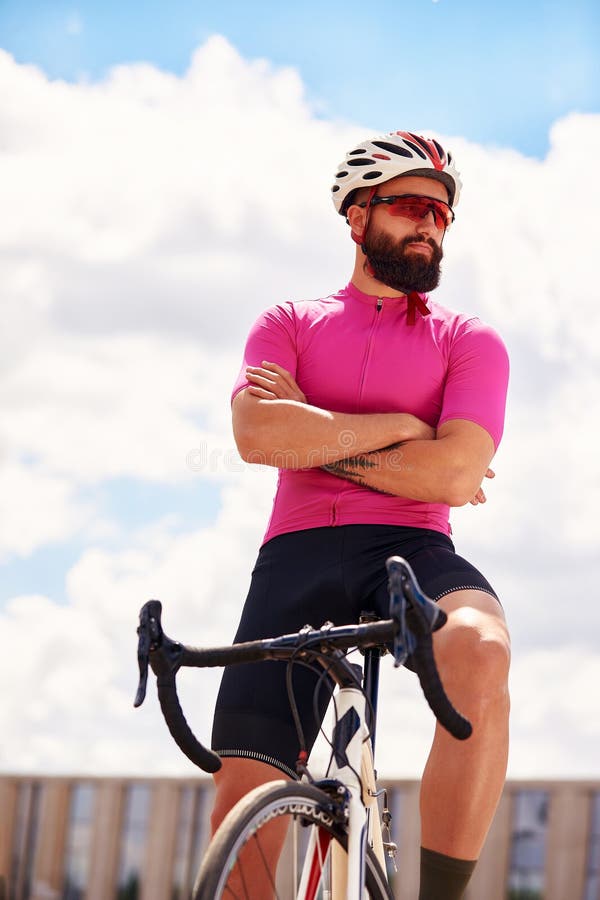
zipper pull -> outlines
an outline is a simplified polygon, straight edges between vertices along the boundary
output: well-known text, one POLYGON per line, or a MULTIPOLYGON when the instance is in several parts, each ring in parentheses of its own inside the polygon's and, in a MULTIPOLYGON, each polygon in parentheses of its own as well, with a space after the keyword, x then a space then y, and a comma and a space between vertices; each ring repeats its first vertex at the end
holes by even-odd
POLYGON ((376 308, 377 312, 380 312, 382 308, 383 304, 383 300, 382 296, 377 298, 377 303, 376 308))

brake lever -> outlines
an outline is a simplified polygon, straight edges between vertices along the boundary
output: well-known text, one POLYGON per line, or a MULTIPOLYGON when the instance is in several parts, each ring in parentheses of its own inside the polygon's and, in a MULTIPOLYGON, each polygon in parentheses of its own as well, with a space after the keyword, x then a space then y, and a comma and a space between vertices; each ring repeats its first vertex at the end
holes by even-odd
POLYGON ((138 708, 143 703, 146 694, 150 651, 158 649, 162 644, 164 634, 162 630, 161 622, 162 604, 157 600, 149 600, 142 608, 140 612, 140 623, 137 629, 138 639, 138 651, 137 655, 140 677, 133 707, 138 708))
POLYGON ((407 615, 410 620, 410 624, 422 636, 430 634, 440 629, 447 622, 447 615, 439 606, 421 591, 411 569, 410 574, 405 572, 401 575, 403 591, 408 600, 409 604, 407 615))
POLYGON ((394 640, 394 666, 398 667, 405 664, 408 658, 417 649, 419 637, 430 634, 444 625, 447 618, 445 612, 422 592, 410 565, 402 557, 394 556, 385 561, 388 574, 388 587, 390 598, 390 615, 398 624, 399 628, 394 640))
POLYGON ((394 636, 393 645, 394 667, 403 666, 416 646, 416 639, 408 627, 406 614, 407 610, 407 598, 398 583, 398 579, 390 572, 388 587, 390 599, 390 605, 389 616, 398 624, 398 630, 394 636))

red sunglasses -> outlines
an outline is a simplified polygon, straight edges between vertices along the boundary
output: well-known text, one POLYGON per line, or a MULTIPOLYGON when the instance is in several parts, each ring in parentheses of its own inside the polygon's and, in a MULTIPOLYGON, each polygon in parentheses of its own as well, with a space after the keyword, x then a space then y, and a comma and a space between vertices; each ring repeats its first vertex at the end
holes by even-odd
MULTIPOLYGON (((371 200, 369 206, 375 206, 381 204, 386 204, 390 215, 404 217, 416 222, 420 221, 426 217, 430 211, 433 215, 434 221, 437 228, 448 228, 456 218, 452 209, 446 202, 423 195, 403 194, 404 195, 380 196, 374 196, 371 200)), ((356 205, 364 208, 368 204, 364 202, 356 205)))

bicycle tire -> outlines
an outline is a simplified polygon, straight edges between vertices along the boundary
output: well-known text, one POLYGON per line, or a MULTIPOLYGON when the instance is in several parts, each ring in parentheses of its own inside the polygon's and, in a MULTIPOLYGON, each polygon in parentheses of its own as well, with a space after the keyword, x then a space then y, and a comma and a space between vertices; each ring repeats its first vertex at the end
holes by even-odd
MULTIPOLYGON (((286 815, 300 839, 297 843, 306 844, 309 827, 313 826, 322 829, 345 850, 347 846, 346 827, 338 824, 324 812, 323 805, 329 799, 323 791, 312 785, 282 781, 264 784, 250 792, 230 811, 215 834, 199 871, 193 891, 193 900, 243 900, 265 900, 264 894, 259 899, 248 885, 248 878, 243 879, 242 893, 233 892, 226 886, 229 876, 243 847, 250 841, 260 841, 260 828, 275 819, 286 815)), ((393 900, 393 894, 379 863, 370 847, 367 853, 365 872, 367 896, 371 900, 393 900)), ((284 871, 270 873, 267 877, 277 887, 272 888, 274 900, 295 900, 297 887, 290 883, 289 859, 290 829, 288 828, 288 857, 285 852, 281 856, 284 871), (282 875, 288 879, 287 884, 282 884, 282 875)), ((302 860, 298 860, 296 870, 292 865, 292 872, 302 872, 302 860)), ((319 897, 328 895, 319 892, 319 897)))

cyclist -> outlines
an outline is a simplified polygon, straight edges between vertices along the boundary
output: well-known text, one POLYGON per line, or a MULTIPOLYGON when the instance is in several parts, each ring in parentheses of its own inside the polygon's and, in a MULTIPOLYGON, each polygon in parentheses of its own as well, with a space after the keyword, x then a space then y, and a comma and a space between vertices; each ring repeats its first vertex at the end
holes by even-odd
MULTIPOLYGON (((502 790, 507 763, 509 638, 501 605, 491 585, 474 566, 455 553, 448 518, 450 507, 486 501, 481 485, 502 435, 508 372, 507 350, 498 335, 478 319, 444 308, 428 295, 439 283, 443 238, 452 221, 462 185, 452 157, 438 142, 409 132, 395 132, 360 143, 347 154, 336 175, 332 198, 356 243, 353 275, 347 287, 324 299, 284 303, 268 309, 252 327, 232 401, 233 429, 242 458, 281 469, 272 512, 235 640, 242 641, 294 631, 307 622, 317 625, 328 619, 339 625, 355 621, 365 608, 387 617, 386 558, 396 553, 408 559, 424 590, 448 612, 448 625, 435 635, 436 660, 451 700, 474 724, 471 739, 459 743, 438 726, 421 785, 421 900, 459 900, 474 868, 502 790)), ((294 778, 299 745, 285 686, 285 663, 269 662, 226 669, 216 706, 212 744, 225 760, 218 776, 213 825, 252 787, 285 774, 294 778)), ((302 669, 294 675, 294 693, 309 747, 318 733, 313 713, 314 675, 302 669)))

